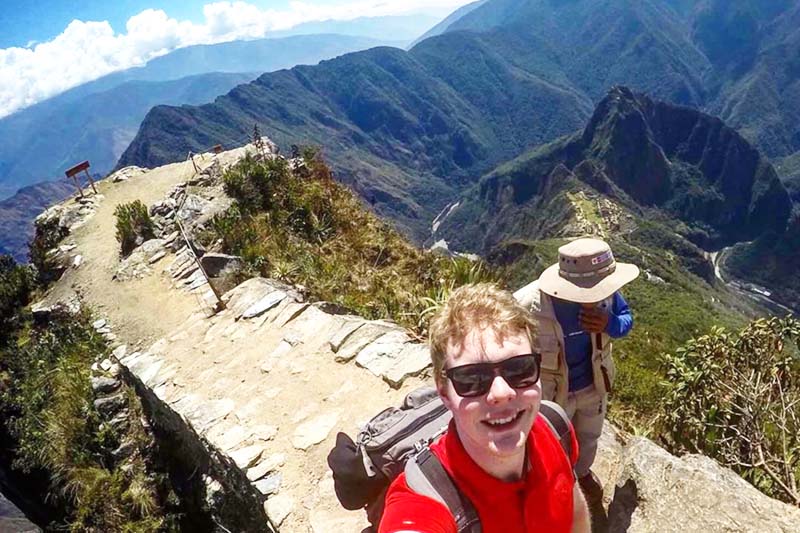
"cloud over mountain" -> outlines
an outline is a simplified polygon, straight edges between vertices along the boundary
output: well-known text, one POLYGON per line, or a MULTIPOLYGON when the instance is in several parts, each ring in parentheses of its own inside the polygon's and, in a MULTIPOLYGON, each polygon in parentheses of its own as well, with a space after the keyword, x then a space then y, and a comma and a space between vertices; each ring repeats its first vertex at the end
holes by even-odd
POLYGON ((149 60, 179 48, 197 44, 212 44, 243 39, 261 38, 276 30, 284 30, 304 22, 326 20, 348 20, 360 17, 396 15, 438 8, 456 8, 470 0, 388 0, 383 2, 351 1, 338 5, 292 2, 287 10, 263 9, 243 1, 210 3, 203 7, 204 22, 200 24, 171 18, 163 10, 147 9, 131 17, 126 24, 125 32, 116 32, 107 21, 89 21, 73 20, 60 35, 46 42, 32 43, 30 47, 13 47, 0 50, 0 79, 4 80, 0 88, 0 118, 77 85, 116 71, 145 64, 149 60))

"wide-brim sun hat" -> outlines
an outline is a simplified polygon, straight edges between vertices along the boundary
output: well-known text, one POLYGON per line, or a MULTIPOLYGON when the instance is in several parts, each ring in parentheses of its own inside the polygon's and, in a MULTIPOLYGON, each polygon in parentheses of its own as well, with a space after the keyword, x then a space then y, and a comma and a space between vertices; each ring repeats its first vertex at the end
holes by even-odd
POLYGON ((602 240, 582 237, 559 248, 559 262, 547 268, 539 278, 539 289, 546 294, 564 300, 580 303, 595 303, 605 299, 639 276, 639 269, 636 265, 616 262, 608 244, 602 240))

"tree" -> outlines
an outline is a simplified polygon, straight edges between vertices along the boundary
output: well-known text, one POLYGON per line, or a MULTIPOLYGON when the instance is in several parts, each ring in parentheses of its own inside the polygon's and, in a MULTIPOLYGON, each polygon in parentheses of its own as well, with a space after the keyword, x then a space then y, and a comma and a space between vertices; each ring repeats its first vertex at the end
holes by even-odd
POLYGON ((674 354, 664 355, 668 379, 661 418, 673 447, 678 451, 686 451, 708 455, 731 467, 763 492, 798 506, 800 502, 800 362, 798 358, 800 343, 800 321, 788 317, 755 320, 735 335, 716 327, 710 334, 691 340, 674 354))

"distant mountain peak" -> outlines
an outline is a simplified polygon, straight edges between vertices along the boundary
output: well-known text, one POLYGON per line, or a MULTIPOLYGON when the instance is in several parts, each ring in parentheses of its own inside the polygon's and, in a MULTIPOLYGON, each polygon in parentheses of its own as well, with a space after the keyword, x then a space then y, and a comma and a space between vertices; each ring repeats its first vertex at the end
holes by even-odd
POLYGON ((614 86, 597 107, 583 133, 583 142, 593 156, 606 162, 606 170, 610 178, 629 194, 638 202, 649 205, 663 203, 672 192, 669 176, 670 164, 661 146, 657 143, 646 114, 645 108, 652 106, 652 101, 644 95, 638 97, 632 90, 624 86, 614 86))
POLYGON ((713 247, 732 242, 749 240, 771 232, 783 232, 791 211, 791 200, 772 167, 744 138, 718 119, 691 108, 654 100, 625 86, 614 86, 598 104, 584 129, 545 146, 538 147, 501 166, 484 177, 477 186, 466 194, 459 206, 442 225, 438 236, 454 242, 457 248, 474 250, 476 245, 486 251, 504 240, 519 238, 548 238, 558 235, 541 219, 550 217, 564 220, 563 193, 591 188, 591 193, 606 196, 634 211, 644 213, 656 208, 660 217, 673 219, 681 226, 685 236, 701 247, 713 247), (530 235, 531 227, 542 234, 530 235), (518 233, 522 227, 529 235, 518 233), (469 236, 460 242, 459 235, 469 236))

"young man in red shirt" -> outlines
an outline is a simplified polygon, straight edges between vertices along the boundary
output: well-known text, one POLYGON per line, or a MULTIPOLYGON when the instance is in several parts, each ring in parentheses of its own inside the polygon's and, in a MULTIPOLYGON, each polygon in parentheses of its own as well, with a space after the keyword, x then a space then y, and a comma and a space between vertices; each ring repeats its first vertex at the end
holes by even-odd
MULTIPOLYGON (((541 389, 539 380, 540 358, 533 350, 535 326, 534 317, 509 294, 487 283, 458 288, 433 319, 430 328, 430 347, 436 384, 443 402, 454 416, 447 432, 430 447, 458 489, 476 509, 483 533, 590 532, 589 513, 583 496, 575 481, 572 468, 577 458, 577 443, 571 427, 573 457, 567 457, 559 441, 539 412, 541 389)), ((392 484, 387 493, 380 533, 458 533, 454 518, 446 505, 410 490, 402 473, 392 484)))

